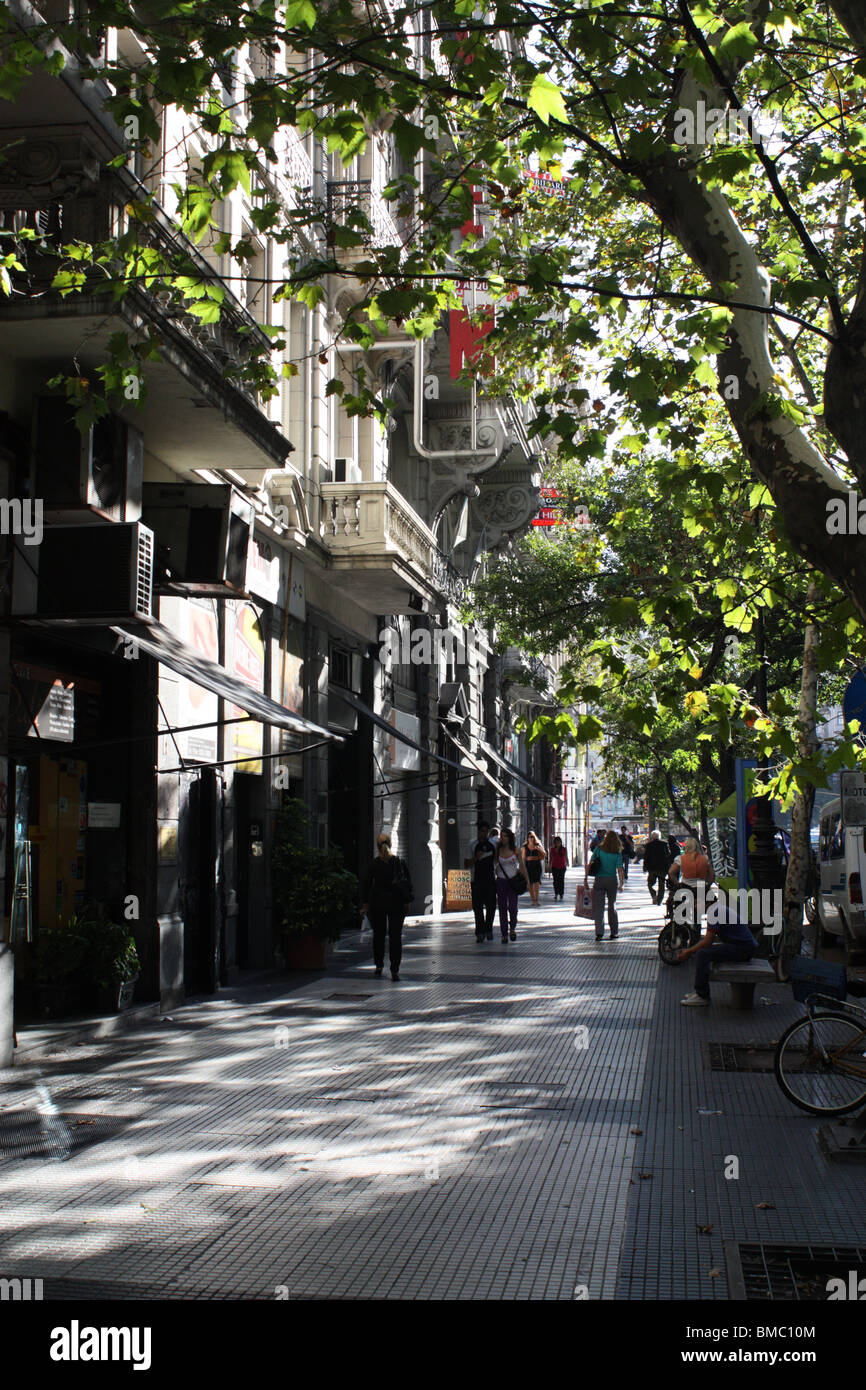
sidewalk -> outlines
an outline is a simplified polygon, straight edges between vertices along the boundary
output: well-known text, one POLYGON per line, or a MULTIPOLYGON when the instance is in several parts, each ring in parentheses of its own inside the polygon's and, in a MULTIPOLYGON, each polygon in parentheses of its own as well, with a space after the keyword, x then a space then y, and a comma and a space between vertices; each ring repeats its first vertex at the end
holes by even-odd
POLYGON ((595 944, 592 926, 570 915, 577 875, 570 873, 565 905, 553 904, 548 878, 538 910, 521 905, 516 944, 476 943, 469 913, 409 926, 400 983, 374 979, 367 940, 340 942, 327 977, 257 984, 179 1010, 167 1021, 75 1047, 4 1074, 0 1119, 0 1276, 44 1278, 46 1298, 292 1298, 571 1299, 584 1286, 590 1298, 727 1297, 721 1238, 817 1239, 845 1224, 851 1242, 860 1237, 866 1180, 859 1169, 829 1169, 811 1140, 814 1123, 788 1106, 771 1076, 704 1072, 700 1041, 750 1033, 772 1037, 796 1011, 787 989, 773 985, 753 1015, 678 1008, 688 970, 660 967, 654 945, 661 918, 634 872, 623 902, 620 939, 595 944), (740 1155, 740 1181, 723 1180, 722 1158, 740 1155), (698 1116, 697 1107, 726 1112, 720 1117, 698 1116))

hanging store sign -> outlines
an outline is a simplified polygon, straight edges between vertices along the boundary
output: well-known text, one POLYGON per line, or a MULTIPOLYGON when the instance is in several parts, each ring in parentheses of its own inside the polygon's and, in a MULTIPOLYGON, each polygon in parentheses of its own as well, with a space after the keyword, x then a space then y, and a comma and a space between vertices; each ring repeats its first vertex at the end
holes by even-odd
MULTIPOLYGON (((231 643, 232 656, 230 670, 246 684, 259 691, 264 689, 264 645, 257 615, 251 605, 241 604, 234 611, 230 605, 226 605, 227 644, 231 643)), ((251 719, 244 723, 226 725, 226 756, 236 771, 260 774, 262 770, 263 726, 251 719)), ((226 717, 230 719, 243 718, 247 712, 234 705, 226 705, 226 717)))
POLYGON ((280 557, 270 542, 253 539, 249 549, 246 578, 246 587, 248 591, 267 602, 276 603, 279 597, 280 583, 280 557))

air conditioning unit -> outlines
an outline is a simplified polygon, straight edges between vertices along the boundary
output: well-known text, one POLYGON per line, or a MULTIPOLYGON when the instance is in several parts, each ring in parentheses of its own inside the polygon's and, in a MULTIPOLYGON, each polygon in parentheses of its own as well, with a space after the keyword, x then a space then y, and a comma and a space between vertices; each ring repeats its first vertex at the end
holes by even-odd
POLYGON ((29 548, 21 538, 15 541, 12 608, 13 615, 26 620, 78 626, 99 626, 134 620, 153 620, 153 533, 140 522, 85 527, 78 525, 45 528, 40 546, 29 548))
POLYGON ((354 459, 341 457, 334 460, 334 481, 340 483, 361 483, 361 469, 354 459))
POLYGON ((170 588, 175 591, 218 597, 233 597, 246 594, 247 563, 254 530, 254 504, 232 485, 149 483, 144 485, 144 519, 153 530, 157 546, 166 548, 165 562, 170 576, 170 588))
POLYGON ((49 523, 98 522, 105 520, 133 522, 141 518, 143 459, 143 437, 141 431, 114 414, 107 415, 82 432, 75 426, 73 409, 64 397, 40 396, 35 399, 30 487, 31 497, 42 499, 44 520, 49 523))

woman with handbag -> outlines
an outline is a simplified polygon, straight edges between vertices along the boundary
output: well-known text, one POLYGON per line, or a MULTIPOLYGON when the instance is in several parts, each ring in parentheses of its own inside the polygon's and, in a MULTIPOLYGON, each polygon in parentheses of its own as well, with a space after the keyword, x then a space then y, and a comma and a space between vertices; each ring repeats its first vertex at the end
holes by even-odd
POLYGON ((384 832, 377 837, 377 856, 365 875, 362 891, 363 901, 360 911, 362 917, 368 916, 372 926, 375 975, 381 977, 384 964, 384 948, 386 931, 388 936, 391 977, 393 981, 399 980, 399 969, 402 957, 402 930, 407 908, 415 896, 406 865, 402 859, 392 854, 390 837, 384 832))
MULTIPOLYGON (((594 859, 598 866, 595 872, 593 899, 595 930, 595 940, 603 940, 605 902, 607 902, 608 920, 611 941, 618 937, 618 917, 615 906, 617 887, 621 890, 624 884, 624 875, 622 849, 620 839, 611 829, 605 837, 600 847, 595 850, 594 859)), ((591 862, 588 870, 591 874, 594 866, 591 862)))
POLYGON ((509 829, 501 829, 495 865, 495 876, 502 943, 516 940, 516 931, 518 896, 521 891, 525 891, 527 880, 521 851, 517 848, 513 832, 509 829))

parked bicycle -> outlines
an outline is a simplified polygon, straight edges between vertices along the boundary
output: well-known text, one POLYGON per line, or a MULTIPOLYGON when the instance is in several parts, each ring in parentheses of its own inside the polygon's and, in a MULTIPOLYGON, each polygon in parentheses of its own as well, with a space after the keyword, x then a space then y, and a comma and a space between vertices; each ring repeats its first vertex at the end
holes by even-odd
POLYGON ((811 1114, 827 1116, 846 1114, 866 1105, 866 1009, 817 992, 806 1003, 807 1015, 788 1027, 778 1041, 774 1061, 775 1076, 783 1092, 792 1103, 811 1114))
MULTIPOLYGON (((690 885, 669 884, 665 907, 665 923, 659 935, 657 945, 659 955, 664 964, 675 965, 679 963, 679 952, 695 944, 701 937, 701 926, 697 908, 697 890, 690 885), (683 915, 681 911, 675 914, 676 895, 681 888, 692 895, 692 902, 687 906, 686 915, 689 921, 679 921, 674 919, 683 915)), ((680 899, 680 905, 685 900, 680 899)))

